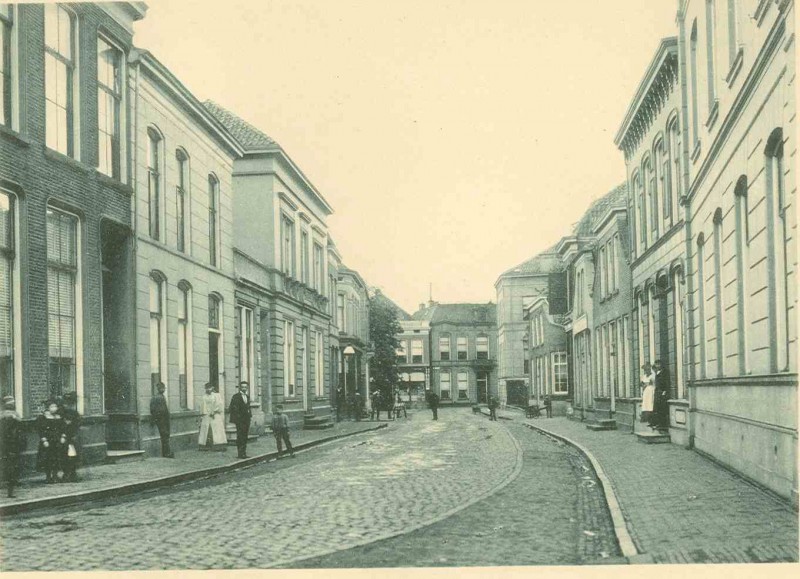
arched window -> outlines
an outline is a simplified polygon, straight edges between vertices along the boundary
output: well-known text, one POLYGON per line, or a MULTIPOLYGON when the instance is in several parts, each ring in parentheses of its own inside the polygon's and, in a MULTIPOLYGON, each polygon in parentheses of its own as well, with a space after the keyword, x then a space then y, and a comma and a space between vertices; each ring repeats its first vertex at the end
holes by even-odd
POLYGON ((696 144, 699 140, 699 130, 698 91, 697 87, 698 81, 697 75, 698 43, 697 21, 695 20, 692 25, 690 40, 690 71, 691 105, 692 133, 692 142, 696 144))
POLYGON ((678 120, 676 116, 671 122, 668 129, 670 153, 669 158, 672 167, 670 171, 671 175, 670 181, 671 185, 668 199, 665 193, 665 219, 669 219, 670 224, 674 223, 673 208, 677 211, 678 203, 682 194, 682 180, 681 161, 682 157, 680 128, 678 120), (669 208, 669 214, 667 214, 667 208, 669 208))
POLYGON ((662 150, 660 162, 659 161, 660 179, 662 190, 661 204, 662 206, 662 214, 666 229, 671 226, 672 220, 672 190, 673 186, 672 183, 673 179, 670 158, 671 153, 670 146, 672 135, 668 132, 666 141, 660 143, 662 150))
POLYGON ((672 272, 672 279, 674 310, 675 353, 676 371, 675 382, 678 399, 685 399, 684 360, 684 320, 683 275, 681 270, 677 268, 672 272))
POLYGON ((723 322, 724 306, 722 271, 723 262, 722 255, 723 232, 722 229, 722 214, 721 209, 717 209, 714 215, 714 277, 716 338, 717 377, 722 377, 724 372, 724 355, 725 351, 724 344, 725 339, 724 334, 724 326, 723 322))
POLYGON ((187 409, 192 407, 193 396, 192 357, 193 352, 192 333, 192 304, 191 285, 185 281, 181 281, 178 285, 178 308, 177 313, 178 329, 178 364, 179 386, 179 403, 181 409, 187 409))
POLYGON ((149 236, 158 241, 161 235, 161 160, 162 156, 161 149, 163 140, 158 130, 153 127, 147 128, 148 140, 148 152, 147 156, 148 162, 148 204, 149 226, 149 236))
POLYGON ((770 319, 772 342, 772 371, 785 371, 789 364, 788 326, 789 322, 789 309, 787 301, 788 288, 787 279, 788 266, 787 261, 787 223, 785 191, 785 179, 783 163, 783 136, 782 129, 776 129, 769 137, 765 151, 766 177, 766 195, 768 218, 768 254, 770 319))
POLYGON ((697 243, 696 261, 697 283, 697 323, 699 330, 698 342, 699 350, 698 356, 700 375, 701 380, 706 377, 706 344, 705 281, 704 265, 705 255, 704 247, 705 243, 704 236, 702 233, 698 236, 697 243))
POLYGON ((221 382, 221 377, 224 370, 223 310, 221 297, 214 293, 208 295, 208 327, 209 349, 209 361, 208 365, 209 371, 209 382, 215 390, 219 392, 223 385, 221 382))
POLYGON ((647 175, 643 174, 642 178, 636 182, 637 187, 636 192, 638 202, 639 228, 639 244, 640 249, 639 254, 643 253, 647 247, 647 222, 646 215, 647 211, 646 207, 645 192, 643 182, 647 177, 647 175))
POLYGON ((191 215, 188 210, 189 184, 190 175, 189 168, 189 157, 183 149, 176 149, 177 178, 176 195, 176 220, 177 248, 179 252, 186 252, 186 240, 188 231, 187 222, 187 216, 191 215))
POLYGON ((152 272, 149 281, 150 342, 150 360, 151 390, 153 394, 157 394, 157 387, 160 382, 166 384, 166 338, 165 334, 166 328, 165 312, 166 308, 165 277, 159 272, 152 272))
POLYGON ((638 253, 637 248, 637 230, 640 226, 637 211, 637 198, 639 186, 639 175, 635 173, 631 181, 631 186, 628 195, 629 202, 628 204, 630 219, 630 230, 629 235, 631 255, 635 257, 638 253))
POLYGON ((219 203, 219 181, 213 174, 209 174, 208 179, 208 210, 209 244, 209 255, 210 265, 217 266, 218 262, 219 244, 219 217, 218 213, 219 203))
POLYGON ((709 115, 715 105, 716 97, 716 87, 715 64, 716 57, 715 50, 716 50, 715 43, 715 0, 706 0, 706 32, 707 36, 706 40, 707 54, 707 81, 708 101, 709 115))
POLYGON ((664 161, 663 146, 663 140, 659 139, 655 144, 653 151, 653 171, 651 181, 651 217, 653 236, 654 241, 658 238, 660 233, 659 220, 659 193, 663 196, 666 188, 664 167, 661 165, 664 161))
POLYGON ((642 200, 642 214, 643 240, 646 247, 654 241, 656 237, 656 221, 654 207, 654 201, 657 197, 656 186, 656 177, 652 167, 650 158, 648 156, 643 163, 643 184, 644 188, 642 200), (648 224, 647 216, 649 210, 650 221, 648 224))
POLYGON ((736 228, 735 226, 736 248, 737 299, 738 369, 741 375, 748 374, 747 303, 748 274, 750 266, 749 253, 750 237, 749 239, 749 230, 748 187, 747 177, 743 174, 737 182, 734 191, 736 228))

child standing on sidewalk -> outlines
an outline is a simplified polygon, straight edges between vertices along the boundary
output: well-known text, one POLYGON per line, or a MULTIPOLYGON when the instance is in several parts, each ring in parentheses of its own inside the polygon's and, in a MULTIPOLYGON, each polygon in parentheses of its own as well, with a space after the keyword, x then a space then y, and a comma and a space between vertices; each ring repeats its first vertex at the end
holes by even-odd
POLYGON ((57 474, 61 464, 61 458, 66 441, 66 437, 64 421, 58 413, 58 405, 55 400, 47 400, 43 412, 37 419, 36 423, 40 440, 37 461, 39 470, 44 472, 46 477, 45 482, 49 484, 58 482, 57 474))
POLYGON ((288 417, 283 412, 283 405, 277 405, 272 419, 271 426, 276 442, 279 459, 283 454, 282 442, 285 442, 286 446, 291 458, 295 458, 289 435, 289 426, 288 417))

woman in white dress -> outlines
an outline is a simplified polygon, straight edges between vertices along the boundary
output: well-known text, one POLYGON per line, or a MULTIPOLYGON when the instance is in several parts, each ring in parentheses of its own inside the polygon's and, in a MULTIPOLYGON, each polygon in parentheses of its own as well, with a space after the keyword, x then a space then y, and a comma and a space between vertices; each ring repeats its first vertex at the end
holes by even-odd
POLYGON ((198 444, 202 450, 209 450, 215 447, 226 450, 227 441, 224 423, 224 404, 219 393, 213 391, 213 386, 209 383, 205 383, 205 393, 202 403, 202 410, 203 414, 200 429, 198 444), (211 432, 212 443, 208 444, 209 428, 211 432))
POLYGON ((641 422, 647 422, 652 426, 654 404, 655 384, 655 376, 649 363, 642 365, 642 375, 640 379, 642 390, 642 403, 641 422))

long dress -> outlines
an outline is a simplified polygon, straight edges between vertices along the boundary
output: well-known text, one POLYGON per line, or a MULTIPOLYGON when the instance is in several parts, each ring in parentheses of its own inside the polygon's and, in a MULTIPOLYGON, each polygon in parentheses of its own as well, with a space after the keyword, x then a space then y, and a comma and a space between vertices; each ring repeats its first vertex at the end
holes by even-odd
POLYGON ((227 444, 224 422, 224 405, 221 397, 219 393, 214 392, 204 395, 202 407, 203 416, 201 423, 198 444, 202 446, 206 445, 209 429, 211 429, 212 441, 213 445, 223 445, 227 444))
POLYGON ((643 389, 642 392, 642 404, 641 411, 642 409, 641 420, 650 422, 654 407, 654 401, 655 389, 653 375, 649 374, 650 375, 642 375, 641 380, 643 389))

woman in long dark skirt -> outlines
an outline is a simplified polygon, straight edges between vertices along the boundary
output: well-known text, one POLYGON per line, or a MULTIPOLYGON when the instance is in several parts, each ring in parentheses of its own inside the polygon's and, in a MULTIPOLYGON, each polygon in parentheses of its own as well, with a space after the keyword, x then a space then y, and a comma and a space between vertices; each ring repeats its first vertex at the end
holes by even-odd
POLYGON ((0 418, 0 470, 7 487, 7 496, 12 499, 15 495, 14 491, 19 481, 19 461, 23 445, 23 433, 20 418, 15 409, 15 400, 11 397, 4 397, 3 402, 3 409, 0 418))
POLYGON ((37 417, 37 430, 39 435, 38 464, 38 469, 44 472, 46 477, 45 481, 48 485, 57 482, 57 474, 61 465, 61 459, 66 441, 64 422, 58 412, 58 404, 53 400, 48 400, 45 404, 45 409, 42 414, 37 417))

